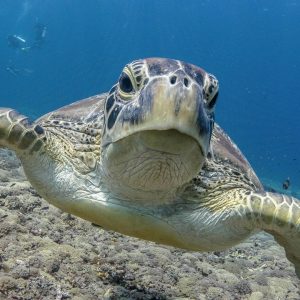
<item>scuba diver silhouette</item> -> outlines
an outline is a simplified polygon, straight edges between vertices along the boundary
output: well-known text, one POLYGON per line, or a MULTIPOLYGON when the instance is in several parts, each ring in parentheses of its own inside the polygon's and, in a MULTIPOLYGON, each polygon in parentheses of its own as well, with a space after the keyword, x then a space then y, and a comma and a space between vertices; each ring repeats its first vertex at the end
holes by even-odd
POLYGON ((25 48, 26 44, 26 40, 20 36, 18 35, 9 35, 7 38, 8 45, 9 47, 21 50, 25 48))
MULTIPOLYGON (((35 48, 40 49, 43 45, 44 44, 47 32, 47 26, 40 22, 39 22, 37 18, 34 27, 34 38, 32 42, 33 43, 29 43, 21 36, 16 34, 12 34, 7 36, 7 43, 9 47, 15 49, 17 53, 19 51, 26 52, 30 51, 35 48)), ((14 76, 20 76, 18 75, 27 76, 34 72, 33 71, 32 69, 16 67, 12 62, 12 60, 10 60, 10 62, 4 67, 5 71, 14 76)))
POLYGON ((43 24, 39 22, 37 22, 34 27, 35 31, 35 37, 33 45, 32 44, 31 48, 41 48, 41 47, 44 43, 47 32, 47 27, 43 24))
POLYGON ((14 34, 7 37, 8 46, 15 49, 23 51, 28 51, 34 48, 41 48, 45 41, 46 36, 47 32, 47 25, 46 27, 43 23, 37 22, 36 23, 34 27, 35 33, 35 34, 33 43, 28 45, 27 41, 22 37, 19 35, 14 34))

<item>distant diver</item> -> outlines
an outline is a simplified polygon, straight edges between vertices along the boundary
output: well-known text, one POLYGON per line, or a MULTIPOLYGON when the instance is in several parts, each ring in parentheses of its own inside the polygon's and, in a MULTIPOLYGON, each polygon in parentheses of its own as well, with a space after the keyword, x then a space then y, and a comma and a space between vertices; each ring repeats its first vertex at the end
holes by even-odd
POLYGON ((24 47, 25 49, 26 44, 26 40, 20 36, 18 35, 10 35, 7 37, 8 45, 9 47, 17 49, 23 50, 24 47))
POLYGON ((35 29, 35 36, 34 45, 33 43, 32 47, 41 48, 41 47, 44 43, 47 32, 47 27, 43 24, 39 22, 37 23, 36 23, 34 27, 35 29))
POLYGON ((287 190, 288 189, 290 185, 290 181, 289 176, 283 183, 282 185, 283 189, 287 190))
POLYGON ((15 76, 19 75, 20 71, 21 70, 11 66, 7 66, 5 69, 6 71, 15 76))
POLYGON ((29 75, 34 72, 33 71, 33 70, 26 68, 17 68, 11 65, 9 65, 5 67, 5 69, 6 71, 14 76, 19 76, 17 75, 25 76, 29 75))
POLYGON ((35 33, 34 37, 34 41, 30 44, 28 45, 27 41, 23 38, 20 36, 15 34, 13 35, 9 35, 7 38, 8 46, 12 48, 20 50, 26 52, 34 48, 41 48, 45 41, 46 36, 47 32, 47 25, 46 27, 43 23, 37 22, 35 23, 34 29, 35 33))

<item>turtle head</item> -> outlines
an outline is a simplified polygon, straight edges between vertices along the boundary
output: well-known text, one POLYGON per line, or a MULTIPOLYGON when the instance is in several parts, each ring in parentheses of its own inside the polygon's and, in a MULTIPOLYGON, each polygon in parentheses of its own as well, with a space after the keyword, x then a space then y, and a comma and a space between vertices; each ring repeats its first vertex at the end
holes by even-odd
POLYGON ((208 153, 214 120, 214 108, 218 92, 218 80, 212 75, 207 73, 202 69, 193 65, 176 60, 156 58, 133 61, 133 62, 125 66, 117 82, 110 91, 105 103, 105 121, 102 142, 102 160, 105 171, 110 180, 115 179, 124 191, 124 186, 130 189, 147 191, 151 192, 164 190, 168 191, 176 189, 192 179, 200 170, 208 153))

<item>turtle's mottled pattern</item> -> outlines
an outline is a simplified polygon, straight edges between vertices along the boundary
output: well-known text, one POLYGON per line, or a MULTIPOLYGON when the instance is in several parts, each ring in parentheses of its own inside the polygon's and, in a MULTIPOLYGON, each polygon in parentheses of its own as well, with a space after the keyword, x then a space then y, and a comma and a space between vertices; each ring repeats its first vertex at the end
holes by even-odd
POLYGON ((105 228, 133 236, 191 250, 207 251, 224 249, 236 244, 259 230, 264 230, 272 234, 285 249, 287 257, 295 266, 296 273, 300 278, 300 206, 297 199, 274 193, 266 193, 255 173, 243 155, 223 130, 214 121, 214 110, 218 94, 218 82, 216 78, 199 67, 176 60, 152 58, 132 62, 125 66, 118 81, 108 93, 82 100, 52 112, 32 123, 25 117, 11 109, 0 109, 0 146, 14 150, 21 160, 28 178, 37 191, 47 200, 59 208, 88 220, 105 228))

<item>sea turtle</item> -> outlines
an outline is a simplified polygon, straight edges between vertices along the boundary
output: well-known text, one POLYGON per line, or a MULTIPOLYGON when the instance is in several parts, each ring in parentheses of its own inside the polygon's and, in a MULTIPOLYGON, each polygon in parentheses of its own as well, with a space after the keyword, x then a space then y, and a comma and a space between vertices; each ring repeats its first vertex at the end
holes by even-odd
POLYGON ((246 159, 229 137, 214 121, 214 109, 218 93, 218 81, 213 75, 194 65, 176 60, 157 58, 150 58, 131 62, 125 66, 117 82, 109 92, 79 101, 50 113, 33 122, 11 109, 1 108, 0 113, 0 146, 14 150, 21 161, 28 179, 39 194, 49 202, 65 211, 90 221, 104 228, 132 236, 190 250, 204 251, 221 250, 235 245, 259 230, 263 230, 273 235, 279 244, 285 248, 287 257, 294 265, 298 277, 300 277, 300 205, 297 199, 284 195, 266 192, 246 159))

